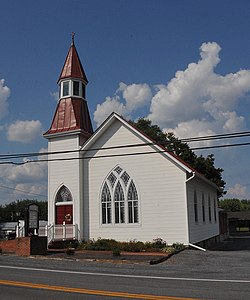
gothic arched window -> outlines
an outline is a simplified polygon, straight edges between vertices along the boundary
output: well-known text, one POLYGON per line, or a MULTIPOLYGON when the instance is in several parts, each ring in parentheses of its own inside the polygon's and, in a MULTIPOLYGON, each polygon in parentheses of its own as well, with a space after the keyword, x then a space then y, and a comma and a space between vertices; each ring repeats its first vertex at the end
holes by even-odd
POLYGON ((102 224, 107 224, 111 223, 112 218, 111 217, 111 196, 109 188, 107 184, 108 183, 105 183, 103 188, 101 197, 102 207, 102 224))
POLYGON ((115 212, 115 223, 125 223, 125 210, 124 212, 125 206, 125 202, 123 189, 119 181, 118 182, 116 186, 114 194, 115 212))
POLYGON ((129 186, 128 193, 128 222, 131 223, 138 223, 138 196, 136 188, 133 181, 132 180, 129 186))
POLYGON ((129 174, 119 166, 117 166, 107 176, 102 189, 101 194, 101 220, 102 224, 121 224, 126 223, 128 224, 139 223, 139 200, 137 190, 134 182, 131 178, 129 174))
POLYGON ((66 186, 63 185, 59 190, 57 193, 55 200, 55 202, 65 202, 72 201, 72 196, 69 190, 66 186))

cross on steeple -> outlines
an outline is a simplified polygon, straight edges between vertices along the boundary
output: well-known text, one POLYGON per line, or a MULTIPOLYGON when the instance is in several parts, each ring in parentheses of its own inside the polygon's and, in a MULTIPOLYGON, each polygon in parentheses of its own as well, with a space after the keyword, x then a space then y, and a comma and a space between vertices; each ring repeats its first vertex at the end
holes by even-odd
POLYGON ((75 33, 73 32, 71 33, 72 41, 72 45, 74 45, 74 39, 75 33))

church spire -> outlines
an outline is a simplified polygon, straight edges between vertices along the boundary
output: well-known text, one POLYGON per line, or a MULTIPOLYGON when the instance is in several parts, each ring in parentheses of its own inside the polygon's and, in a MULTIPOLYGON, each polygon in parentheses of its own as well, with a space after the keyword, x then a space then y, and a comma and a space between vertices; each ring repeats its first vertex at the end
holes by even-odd
POLYGON ((93 130, 90 117, 85 94, 85 89, 88 81, 83 68, 74 43, 74 33, 72 33, 72 42, 65 61, 58 81, 59 87, 59 101, 50 129, 45 134, 46 137, 52 134, 75 132, 76 131, 80 133, 85 139, 89 138, 93 133, 93 130))
POLYGON ((85 85, 86 86, 88 82, 86 75, 83 68, 79 57, 75 46, 74 39, 75 33, 72 33, 72 41, 71 46, 66 57, 65 62, 58 80, 58 84, 59 82, 65 79, 73 78, 77 79, 81 79, 85 85))

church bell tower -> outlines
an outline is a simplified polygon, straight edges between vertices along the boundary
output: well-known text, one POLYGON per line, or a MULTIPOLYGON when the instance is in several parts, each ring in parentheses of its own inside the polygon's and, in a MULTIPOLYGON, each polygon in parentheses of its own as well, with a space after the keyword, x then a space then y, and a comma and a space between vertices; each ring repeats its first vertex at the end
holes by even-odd
POLYGON ((60 225, 71 224, 79 227, 82 202, 82 175, 80 153, 80 147, 93 133, 91 121, 86 98, 86 88, 88 81, 76 49, 74 41, 74 35, 72 32, 72 42, 58 80, 59 90, 59 100, 50 128, 44 135, 48 142, 48 223, 52 225, 60 225))

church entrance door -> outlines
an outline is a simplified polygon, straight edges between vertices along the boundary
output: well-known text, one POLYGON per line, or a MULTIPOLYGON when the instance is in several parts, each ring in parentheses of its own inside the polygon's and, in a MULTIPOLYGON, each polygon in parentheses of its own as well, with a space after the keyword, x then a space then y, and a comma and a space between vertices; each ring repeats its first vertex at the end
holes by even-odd
POLYGON ((60 206, 56 206, 56 224, 58 225, 62 225, 65 221, 65 224, 73 224, 73 205, 58 205, 60 206))

